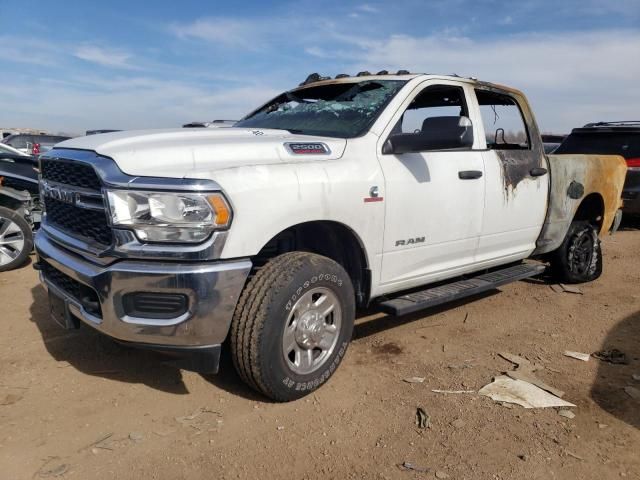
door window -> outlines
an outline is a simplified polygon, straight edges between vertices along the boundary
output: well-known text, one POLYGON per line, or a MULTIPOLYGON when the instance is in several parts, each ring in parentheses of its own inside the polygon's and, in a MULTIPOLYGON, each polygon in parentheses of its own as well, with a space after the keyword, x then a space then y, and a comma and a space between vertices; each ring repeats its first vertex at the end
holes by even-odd
POLYGON ((439 117, 453 117, 468 116, 464 93, 462 88, 454 86, 440 85, 428 87, 419 94, 411 103, 392 132, 395 133, 421 133, 426 118, 439 117))
POLYGON ((526 124, 523 118, 522 113, 515 99, 509 95, 485 90, 475 89, 479 105, 486 136, 487 148, 503 150, 508 149, 530 149, 530 144, 526 124))

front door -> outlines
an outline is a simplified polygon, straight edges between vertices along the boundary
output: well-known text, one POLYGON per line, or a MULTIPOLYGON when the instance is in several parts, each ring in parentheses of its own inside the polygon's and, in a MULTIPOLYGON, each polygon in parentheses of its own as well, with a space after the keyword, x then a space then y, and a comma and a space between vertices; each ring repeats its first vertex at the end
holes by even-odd
MULTIPOLYGON (((462 273, 474 262, 480 234, 484 207, 485 178, 482 154, 470 146, 466 149, 421 151, 416 153, 380 154, 379 161, 385 177, 385 228, 382 259, 381 290, 387 292, 411 287, 462 273)), ((384 133, 381 142, 394 133, 417 133, 447 117, 470 117, 464 89, 455 83, 430 81, 410 95, 388 131, 384 133), (426 120, 438 116, 435 122, 426 120)))

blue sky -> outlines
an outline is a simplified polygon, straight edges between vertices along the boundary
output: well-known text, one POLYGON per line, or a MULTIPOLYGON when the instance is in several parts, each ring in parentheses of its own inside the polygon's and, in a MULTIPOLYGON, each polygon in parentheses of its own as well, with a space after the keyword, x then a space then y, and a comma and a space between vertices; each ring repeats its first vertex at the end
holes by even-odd
POLYGON ((543 131, 561 132, 593 120, 640 119, 640 0, 507 2, 487 0, 407 0, 355 2, 342 1, 234 2, 157 0, 153 2, 113 1, 108 2, 0 0, 0 127, 30 127, 74 133, 96 128, 149 128, 178 126, 188 121, 239 117, 280 91, 298 84, 311 72, 333 75, 344 72, 405 68, 415 72, 456 73, 515 86, 527 92, 543 131))

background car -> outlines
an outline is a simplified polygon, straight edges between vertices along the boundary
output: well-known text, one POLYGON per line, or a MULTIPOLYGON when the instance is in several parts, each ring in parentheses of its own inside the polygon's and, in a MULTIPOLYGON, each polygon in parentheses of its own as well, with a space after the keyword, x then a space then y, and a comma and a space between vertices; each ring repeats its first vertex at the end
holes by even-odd
POLYGON ((36 155, 48 151, 56 144, 71 138, 67 136, 61 136, 42 134, 14 134, 2 139, 2 143, 10 146, 24 153, 36 155))
POLYGON ((616 122, 604 122, 590 123, 580 128, 573 129, 571 133, 553 153, 558 154, 607 154, 620 155, 626 159, 628 170, 622 196, 624 203, 623 211, 625 214, 640 215, 640 121, 620 121, 616 122))
POLYGON ((0 143, 0 154, 6 154, 17 155, 28 156, 28 154, 21 151, 9 145, 7 145, 0 143))
POLYGON ((567 135, 557 134, 542 134, 541 136, 543 143, 543 147, 546 154, 550 154, 555 152, 559 145, 563 142, 567 135))
POLYGON ((87 130, 85 133, 86 136, 99 134, 108 133, 119 132, 123 130, 113 129, 95 129, 93 130, 87 130))
POLYGON ((37 162, 36 157, 19 153, 6 152, 0 146, 0 272, 14 269, 25 263, 33 247, 33 232, 39 227, 42 211, 39 196, 37 162))

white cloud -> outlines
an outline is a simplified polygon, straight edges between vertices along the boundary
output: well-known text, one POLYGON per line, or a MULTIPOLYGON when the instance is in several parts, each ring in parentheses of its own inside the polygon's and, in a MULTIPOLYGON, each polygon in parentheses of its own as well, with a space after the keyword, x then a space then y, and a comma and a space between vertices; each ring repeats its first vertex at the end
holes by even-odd
POLYGON ((511 25, 514 23, 513 18, 512 16, 508 15, 507 15, 498 22, 501 25, 511 25))
POLYGON ((240 87, 214 91, 200 85, 194 85, 184 82, 145 77, 118 76, 109 78, 84 76, 70 78, 64 81, 45 78, 26 84, 19 78, 9 80, 3 87, 3 108, 0 114, 0 124, 36 125, 40 128, 56 131, 63 130, 80 134, 87 129, 98 128, 135 129, 176 127, 193 120, 238 119, 279 92, 267 86, 248 84, 240 87), (3 118, 8 112, 12 113, 10 119, 3 118), (24 102, 24 98, 29 98, 29 102, 24 102))
POLYGON ((367 13, 378 13, 379 9, 369 4, 361 4, 356 7, 356 10, 367 13))
POLYGON ((272 23, 267 21, 246 20, 216 17, 199 19, 187 24, 172 24, 169 28, 171 32, 180 38, 187 39, 191 38, 224 45, 229 45, 254 48, 259 43, 259 39, 264 33, 264 25, 272 23))
POLYGON ((640 76, 640 63, 630 60, 640 58, 640 31, 601 31, 597 32, 566 32, 518 35, 496 39, 474 39, 466 37, 427 36, 421 37, 394 35, 377 40, 358 38, 348 42, 347 36, 342 39, 351 46, 343 48, 341 56, 352 56, 352 71, 386 69, 390 71, 405 68, 416 72, 453 73, 511 85, 527 93, 543 130, 565 131, 589 121, 637 117, 637 80, 640 76))
POLYGON ((134 69, 139 68, 129 62, 131 61, 132 55, 126 52, 106 49, 100 47, 89 45, 79 47, 75 50, 74 57, 103 66, 128 69, 134 69))

